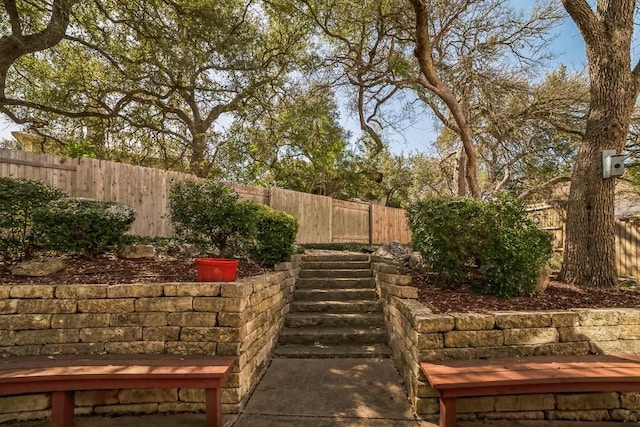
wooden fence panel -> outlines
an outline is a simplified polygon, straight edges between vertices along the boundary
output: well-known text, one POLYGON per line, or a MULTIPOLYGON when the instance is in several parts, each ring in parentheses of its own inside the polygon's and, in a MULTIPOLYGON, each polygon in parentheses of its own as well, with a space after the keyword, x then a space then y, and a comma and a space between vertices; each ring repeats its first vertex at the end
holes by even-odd
MULTIPOLYGON (((615 243, 616 257, 616 265, 619 276, 630 276, 640 280, 640 225, 633 221, 623 222, 616 219, 615 222, 616 245, 615 243)), ((565 212, 561 209, 549 206, 544 206, 530 209, 529 212, 530 216, 540 227, 554 232, 554 249, 558 252, 562 252, 564 248, 565 228, 565 212)))
POLYGON ((169 237, 173 235, 173 231, 169 221, 168 212, 169 190, 174 183, 187 179, 196 179, 193 175, 101 160, 83 158, 80 162, 76 184, 76 196, 119 202, 136 210, 136 219, 131 228, 131 233, 143 236, 156 237, 169 237))
MULTIPOLYGON (((72 197, 82 197, 120 202, 136 210, 136 220, 132 226, 131 233, 153 237, 169 237, 174 234, 169 221, 168 208, 170 189, 176 183, 187 179, 200 180, 189 174, 86 158, 75 159, 15 150, 0 149, 0 177, 22 178, 39 181, 58 187, 72 197)), ((242 199, 264 204, 289 213, 299 219, 300 227, 296 243, 386 243, 396 240, 407 244, 411 239, 403 210, 370 205, 363 203, 334 200, 328 197, 273 188, 269 189, 233 183, 232 188, 242 199)))
POLYGON ((75 185, 77 170, 77 159, 30 153, 16 150, 0 149, 0 177, 5 177, 18 178, 39 181, 49 185, 57 187, 69 195, 73 195, 75 189, 75 185))
POLYGON ((365 203, 344 201, 340 200, 332 200, 332 243, 370 243, 370 205, 365 203))
POLYGON ((372 244, 386 244, 393 241, 397 241, 404 244, 408 244, 411 240, 411 233, 409 229, 405 210, 401 209, 385 207, 375 205, 371 205, 372 235, 372 244))
POLYGON ((640 243, 640 231, 638 225, 632 222, 626 222, 616 221, 616 263, 619 276, 631 276, 636 278, 640 278, 640 267, 638 261, 638 247, 640 243))
POLYGON ((298 218, 299 226, 296 242, 300 244, 313 243, 332 243, 332 199, 328 197, 309 194, 275 188, 270 188, 270 206, 275 209, 284 211, 298 218))
POLYGON ((562 209, 546 205, 544 206, 532 207, 528 209, 528 215, 539 227, 552 233, 553 237, 553 250, 560 253, 564 247, 565 225, 565 214, 562 209))
POLYGON ((246 200, 265 205, 269 205, 269 189, 262 187, 257 187, 241 184, 234 183, 232 186, 234 192, 239 195, 241 199, 246 200))
POLYGON ((633 249, 631 255, 631 259, 628 264, 628 268, 619 272, 620 275, 633 276, 631 277, 640 278, 640 266, 638 261, 639 259, 640 233, 639 225, 634 222, 630 222, 626 224, 629 228, 633 244, 633 249))

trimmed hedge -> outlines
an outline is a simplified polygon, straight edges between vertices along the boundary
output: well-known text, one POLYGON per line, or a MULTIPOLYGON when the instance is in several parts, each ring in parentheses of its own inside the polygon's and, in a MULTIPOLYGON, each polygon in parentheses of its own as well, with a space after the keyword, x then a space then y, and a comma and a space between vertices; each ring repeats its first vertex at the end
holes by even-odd
POLYGON ((257 222, 257 229, 256 242, 252 254, 252 258, 258 263, 272 266, 277 263, 289 260, 294 251, 294 244, 298 228, 298 222, 296 218, 286 212, 275 210, 267 206, 261 205, 256 206, 257 222))
POLYGON ((41 208, 53 201, 64 197, 64 193, 57 189, 39 182, 20 179, 0 178, 0 255, 6 259, 30 257, 39 244, 39 236, 34 227, 34 214, 41 208))
POLYGON ((89 255, 94 255, 104 250, 106 247, 116 245, 122 242, 126 233, 135 219, 135 211, 119 203, 79 198, 65 198, 53 202, 39 210, 35 216, 36 227, 43 236, 45 245, 49 249, 64 252, 79 252, 89 255))
POLYGON ((407 210, 410 228, 413 234, 413 248, 421 252, 426 263, 446 281, 459 282, 466 279, 471 268, 476 268, 483 278, 473 283, 477 291, 508 297, 533 293, 540 268, 549 260, 552 254, 552 239, 549 233, 540 229, 527 216, 526 210, 514 197, 504 194, 487 201, 482 201, 464 198, 442 197, 429 198, 409 206, 407 210))
POLYGON ((238 200, 239 196, 233 192, 228 186, 211 180, 200 182, 185 180, 173 186, 170 192, 169 208, 170 212, 170 220, 178 236, 188 242, 195 244, 202 253, 227 257, 235 257, 247 251, 256 233, 256 216, 254 204, 238 200))

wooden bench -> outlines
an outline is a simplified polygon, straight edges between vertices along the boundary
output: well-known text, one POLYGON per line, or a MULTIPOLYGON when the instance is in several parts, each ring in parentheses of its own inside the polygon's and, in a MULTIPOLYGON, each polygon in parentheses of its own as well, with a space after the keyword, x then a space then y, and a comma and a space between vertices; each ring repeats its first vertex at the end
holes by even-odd
POLYGON ((220 427, 222 418, 221 403, 221 386, 230 373, 235 358, 206 356, 187 356, 163 354, 147 355, 72 355, 0 358, 0 396, 36 393, 51 393, 51 424, 56 427, 74 427, 74 392, 84 390, 131 389, 154 388, 205 388, 206 427, 220 427))
POLYGON ((462 360, 421 363, 420 368, 433 388, 439 392, 440 400, 440 427, 454 427, 456 423, 456 399, 460 397, 567 392, 635 392, 640 391, 640 356, 561 356, 529 357, 502 359, 462 360))

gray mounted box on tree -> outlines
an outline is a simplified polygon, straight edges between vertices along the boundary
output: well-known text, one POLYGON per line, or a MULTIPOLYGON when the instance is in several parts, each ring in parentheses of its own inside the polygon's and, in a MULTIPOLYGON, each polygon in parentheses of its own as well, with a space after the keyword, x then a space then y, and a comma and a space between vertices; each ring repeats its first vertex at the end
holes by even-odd
POLYGON ((603 175, 603 178, 618 177, 622 176, 624 172, 624 164, 625 156, 616 154, 616 150, 604 150, 602 153, 602 163, 603 167, 602 171, 603 175))

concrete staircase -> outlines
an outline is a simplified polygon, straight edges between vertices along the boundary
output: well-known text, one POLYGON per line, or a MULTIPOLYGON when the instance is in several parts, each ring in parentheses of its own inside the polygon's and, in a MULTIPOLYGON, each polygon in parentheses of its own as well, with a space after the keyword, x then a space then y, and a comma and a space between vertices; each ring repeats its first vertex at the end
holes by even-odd
POLYGON ((391 352, 387 345, 387 336, 380 303, 377 298, 368 255, 337 255, 305 256, 301 265, 300 275, 290 312, 285 319, 285 327, 280 334, 278 347, 275 353, 276 357, 307 358, 346 358, 369 357, 389 357, 391 352))

